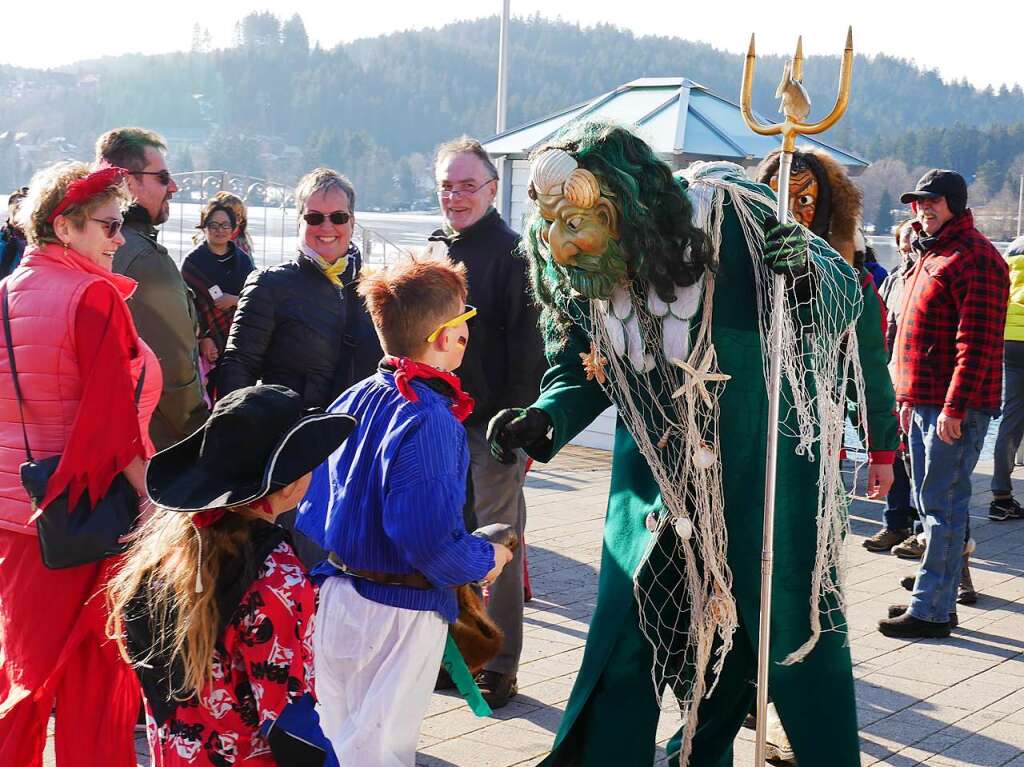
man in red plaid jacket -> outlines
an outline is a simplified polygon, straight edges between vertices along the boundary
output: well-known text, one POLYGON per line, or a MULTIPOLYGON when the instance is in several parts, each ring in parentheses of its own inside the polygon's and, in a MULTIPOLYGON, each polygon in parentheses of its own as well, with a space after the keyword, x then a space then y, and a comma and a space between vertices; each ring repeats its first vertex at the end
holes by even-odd
POLYGON ((989 240, 974 227, 963 176, 951 170, 931 170, 920 179, 915 190, 901 196, 902 203, 911 203, 916 219, 918 261, 905 280, 901 325, 897 332, 892 362, 901 422, 909 437, 914 490, 924 525, 926 547, 909 606, 891 606, 889 619, 880 621, 879 630, 889 637, 938 637, 949 636, 965 554, 972 475, 990 420, 1000 411, 1004 329, 1009 287, 1008 266, 989 240))

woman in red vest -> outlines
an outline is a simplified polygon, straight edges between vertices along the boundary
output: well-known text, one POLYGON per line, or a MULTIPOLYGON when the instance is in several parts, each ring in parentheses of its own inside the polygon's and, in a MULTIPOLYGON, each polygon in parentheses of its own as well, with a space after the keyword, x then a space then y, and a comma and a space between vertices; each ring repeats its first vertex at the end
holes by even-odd
POLYGON ((0 284, 8 296, 11 344, 23 399, 25 439, 4 334, 0 338, 0 473, 0 658, 0 765, 41 766, 49 716, 56 702, 55 750, 58 767, 97 765, 117 767, 135 765, 133 729, 141 698, 136 677, 104 634, 106 611, 103 594, 111 559, 64 569, 45 568, 36 536, 35 515, 19 477, 19 467, 26 459, 25 438, 36 460, 61 454, 42 505, 68 490, 72 505, 86 492, 90 499, 101 498, 120 471, 142 495, 146 461, 153 452, 148 425, 162 386, 159 361, 138 335, 125 302, 137 287, 133 280, 111 272, 113 253, 125 242, 119 229, 130 199, 120 168, 94 170, 82 163, 61 163, 37 173, 18 214, 30 246, 18 269, 0 284), (143 381, 136 405, 136 386, 143 381))

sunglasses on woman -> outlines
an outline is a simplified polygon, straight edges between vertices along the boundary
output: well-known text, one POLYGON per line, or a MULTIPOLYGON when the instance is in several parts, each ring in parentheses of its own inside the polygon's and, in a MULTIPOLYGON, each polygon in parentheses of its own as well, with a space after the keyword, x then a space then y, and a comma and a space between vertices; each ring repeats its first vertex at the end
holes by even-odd
POLYGON ((106 236, 112 240, 121 231, 123 224, 123 220, 119 219, 114 219, 108 220, 89 217, 91 220, 102 224, 104 228, 106 236))
POLYGON ((467 304, 464 312, 438 326, 425 340, 429 343, 433 343, 445 329, 457 327, 463 323, 468 321, 477 315, 477 308, 467 304))
POLYGON ((311 212, 303 214, 302 218, 309 226, 318 226, 323 224, 325 219, 329 219, 332 224, 340 226, 346 224, 350 221, 351 216, 348 212, 342 211, 334 211, 328 214, 320 212, 311 212))

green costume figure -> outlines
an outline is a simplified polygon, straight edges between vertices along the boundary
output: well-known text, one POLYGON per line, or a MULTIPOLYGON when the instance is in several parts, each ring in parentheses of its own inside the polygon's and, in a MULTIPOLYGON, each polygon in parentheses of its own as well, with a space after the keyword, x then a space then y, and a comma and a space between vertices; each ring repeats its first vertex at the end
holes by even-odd
POLYGON ((800 761, 849 767, 860 764, 852 673, 833 561, 844 529, 845 496, 837 473, 847 374, 858 362, 846 352, 862 304, 854 271, 825 243, 798 226, 775 222, 773 193, 729 163, 704 164, 678 179, 637 136, 620 127, 588 122, 571 128, 532 156, 530 193, 538 206, 527 223, 525 246, 531 260, 535 293, 541 304, 550 366, 537 401, 528 409, 503 411, 492 420, 488 433, 496 457, 522 446, 537 460, 547 461, 612 403, 618 412, 598 596, 580 671, 546 766, 652 765, 663 690, 676 697, 684 722, 669 746, 673 761, 704 767, 718 765, 726 756, 753 699, 756 669, 767 404, 764 348, 774 271, 785 274, 788 312, 783 334, 783 393, 779 442, 770 689, 800 761))

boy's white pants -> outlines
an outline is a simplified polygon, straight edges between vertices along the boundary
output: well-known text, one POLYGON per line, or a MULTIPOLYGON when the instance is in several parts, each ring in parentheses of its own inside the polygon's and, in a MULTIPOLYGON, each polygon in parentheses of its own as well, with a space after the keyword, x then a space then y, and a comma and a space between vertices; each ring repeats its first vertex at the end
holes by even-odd
POLYGON ((431 698, 446 641, 447 623, 435 612, 416 611, 380 604, 361 597, 347 577, 331 577, 325 581, 320 590, 313 642, 315 683, 321 726, 332 743, 341 766, 348 767, 414 767, 420 727, 431 698))

